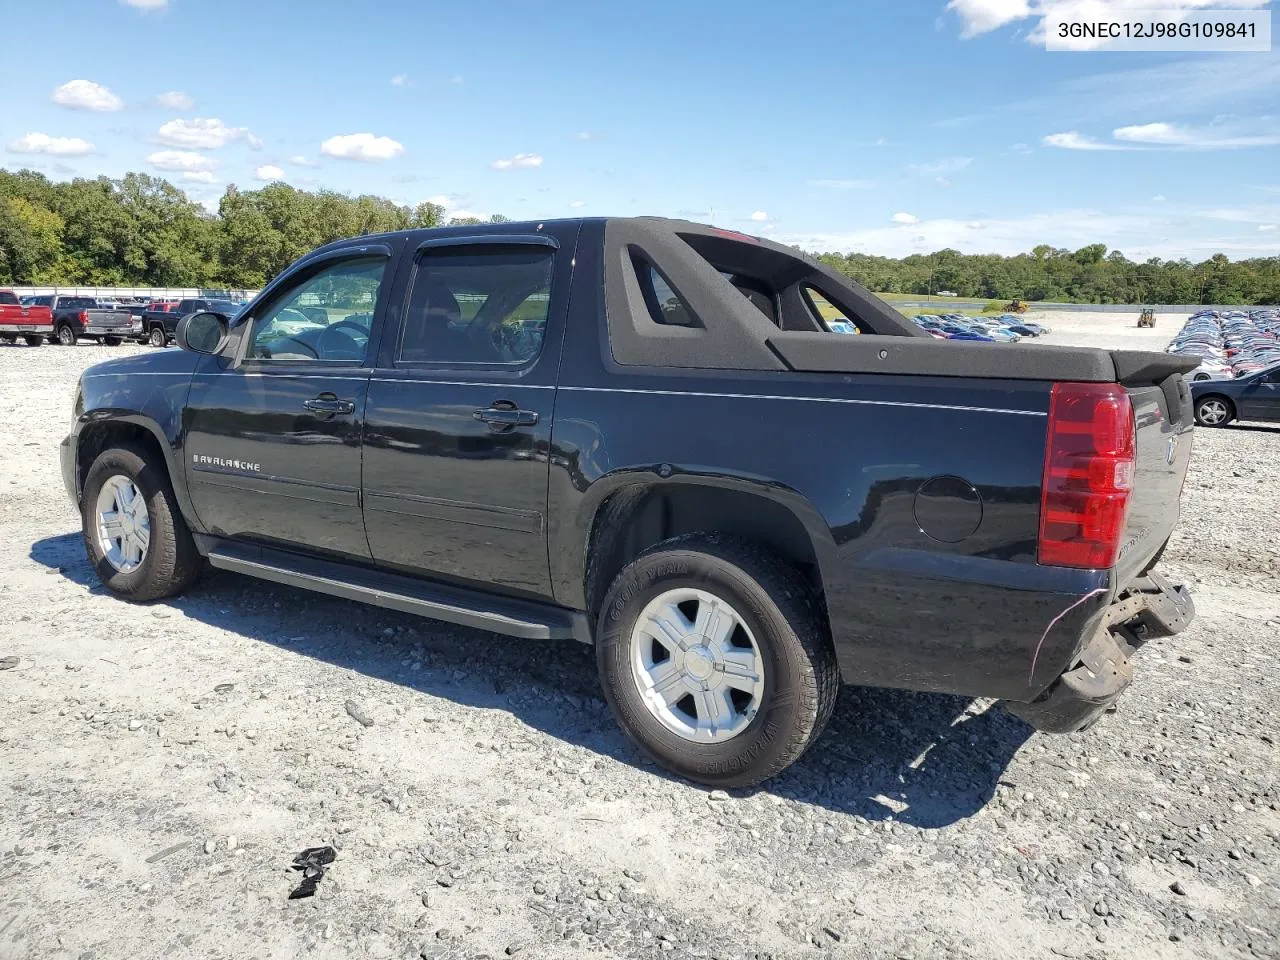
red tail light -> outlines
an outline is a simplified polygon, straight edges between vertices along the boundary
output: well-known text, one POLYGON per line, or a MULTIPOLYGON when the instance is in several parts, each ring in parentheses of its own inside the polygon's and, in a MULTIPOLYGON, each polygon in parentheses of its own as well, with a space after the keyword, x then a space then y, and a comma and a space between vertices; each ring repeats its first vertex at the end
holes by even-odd
POLYGON ((1123 388, 1115 384, 1058 383, 1052 390, 1042 491, 1038 562, 1047 565, 1093 569, 1110 568, 1117 559, 1135 472, 1135 423, 1131 401, 1123 388))
POLYGON ((79 321, 82 325, 86 325, 88 322, 88 315, 87 311, 81 310, 78 316, 79 321))

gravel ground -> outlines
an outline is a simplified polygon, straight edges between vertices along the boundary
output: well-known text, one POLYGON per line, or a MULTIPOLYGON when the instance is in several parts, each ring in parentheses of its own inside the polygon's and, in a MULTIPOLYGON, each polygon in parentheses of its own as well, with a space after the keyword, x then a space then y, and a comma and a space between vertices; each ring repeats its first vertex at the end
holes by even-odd
MULTIPOLYGON (((723 795, 672 780, 644 761, 617 730, 600 699, 589 649, 487 636, 217 572, 174 602, 134 607, 104 595, 87 565, 55 461, 78 373, 97 359, 130 351, 83 345, 73 349, 0 347, 0 417, 10 428, 0 465, 0 655, 20 658, 0 681, 0 958, 317 957, 708 957, 1083 958, 1280 956, 1280 794, 1277 787, 1280 621, 1280 520, 1273 486, 1280 466, 1280 427, 1250 426, 1198 432, 1183 514, 1163 570, 1192 582, 1201 616, 1188 632, 1140 653, 1136 682, 1115 713, 1084 735, 1040 736, 995 705, 944 696, 847 688, 826 735, 799 764, 762 790, 723 795), (340 851, 314 899, 288 901, 295 853, 328 842, 340 851)), ((1056 342, 1164 342, 1177 328, 1172 319, 1140 340, 1117 317, 1049 316, 1056 342)))

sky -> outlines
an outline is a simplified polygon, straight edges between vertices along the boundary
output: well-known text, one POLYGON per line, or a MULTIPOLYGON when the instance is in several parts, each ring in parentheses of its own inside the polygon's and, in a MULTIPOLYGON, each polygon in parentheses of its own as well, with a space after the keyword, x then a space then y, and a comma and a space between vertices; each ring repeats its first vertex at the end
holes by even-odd
POLYGON ((143 171, 166 177, 213 211, 227 183, 251 189, 279 179, 301 188, 377 194, 407 205, 432 199, 456 216, 502 214, 517 219, 640 214, 685 217, 823 250, 902 256, 942 249, 1013 254, 1043 243, 1074 249, 1098 241, 1133 258, 1280 255, 1280 53, 1045 52, 1043 15, 1065 9, 1110 15, 1145 6, 1273 9, 1267 0, 658 0, 643 3, 389 0, 371 4, 313 0, 5 0, 6 55, 0 61, 0 165, 39 169, 55 179, 143 171))

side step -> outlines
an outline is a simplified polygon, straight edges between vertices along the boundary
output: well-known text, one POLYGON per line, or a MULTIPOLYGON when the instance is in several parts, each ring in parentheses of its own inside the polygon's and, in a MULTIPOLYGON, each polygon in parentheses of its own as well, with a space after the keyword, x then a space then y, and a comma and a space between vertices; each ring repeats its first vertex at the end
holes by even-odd
POLYGON ((413 578, 264 547, 218 540, 203 551, 212 567, 428 618, 527 639, 573 639, 593 643, 586 615, 557 606, 510 598, 497 597, 460 587, 417 580, 413 578))

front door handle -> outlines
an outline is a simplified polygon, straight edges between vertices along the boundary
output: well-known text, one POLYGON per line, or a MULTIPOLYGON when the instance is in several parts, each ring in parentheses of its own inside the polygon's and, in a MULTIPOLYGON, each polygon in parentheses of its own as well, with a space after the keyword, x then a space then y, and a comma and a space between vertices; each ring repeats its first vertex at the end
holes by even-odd
POLYGON ((315 398, 304 401, 302 406, 311 411, 329 416, 354 414, 355 406, 353 402, 339 399, 334 394, 326 393, 315 398))
POLYGON ((513 402, 500 400, 487 409, 478 409, 473 412, 473 418, 479 421, 487 423, 496 431, 505 431, 520 426, 532 426, 538 424, 539 416, 537 412, 518 409, 513 402))

